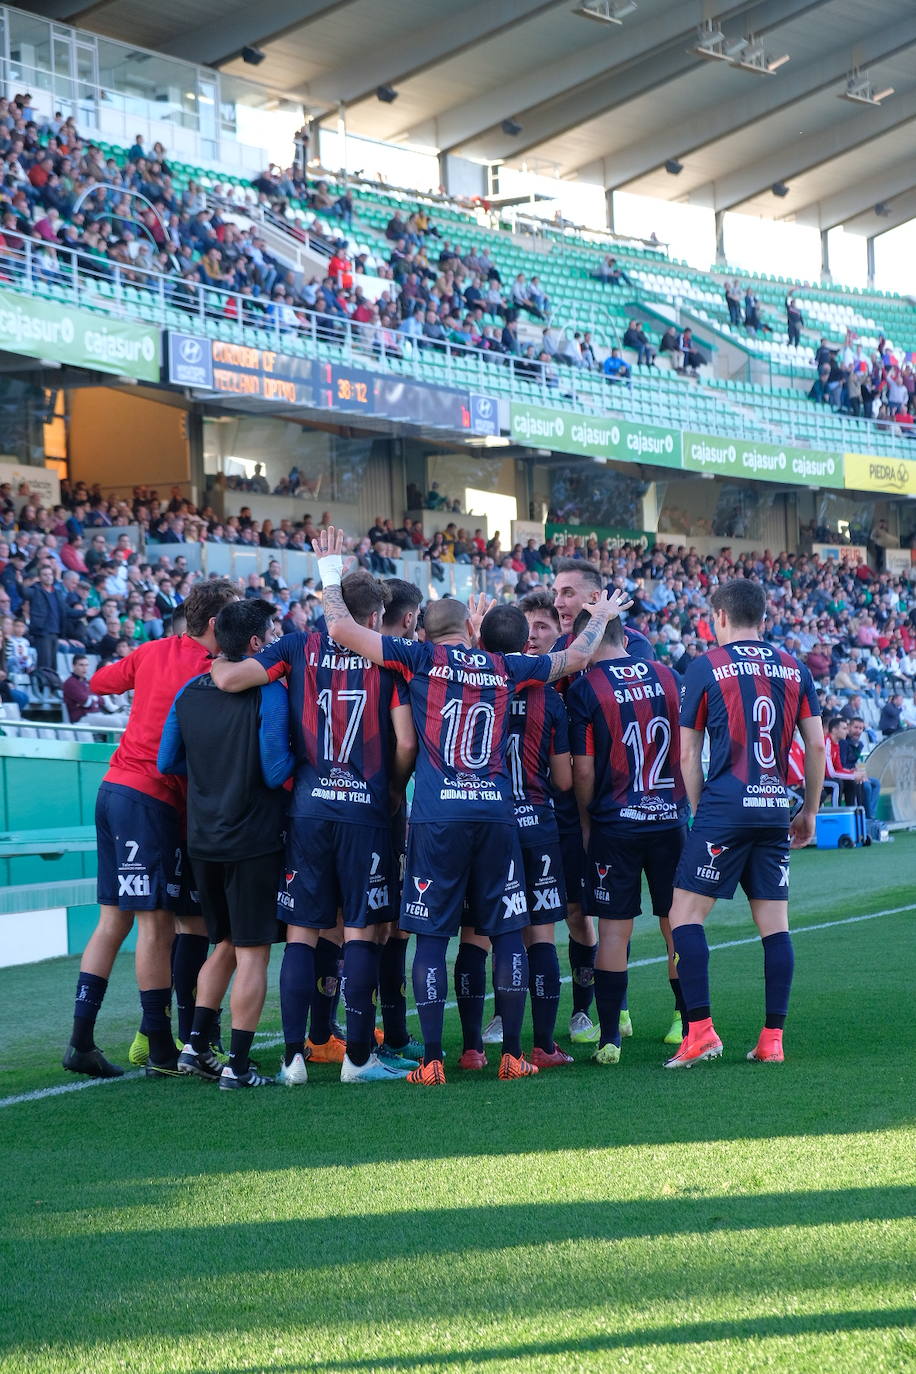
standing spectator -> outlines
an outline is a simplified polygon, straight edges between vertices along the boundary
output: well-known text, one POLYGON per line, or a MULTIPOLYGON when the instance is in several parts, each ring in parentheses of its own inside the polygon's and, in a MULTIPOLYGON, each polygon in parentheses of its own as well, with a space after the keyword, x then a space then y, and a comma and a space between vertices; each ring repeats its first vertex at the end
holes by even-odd
POLYGON ((730 322, 733 327, 740 327, 742 318, 742 300, 740 286, 737 280, 726 282, 724 291, 730 322))
POLYGON ((39 580, 28 589, 27 598, 29 602, 29 637, 36 650, 38 669, 50 669, 56 671, 58 641, 65 631, 67 608, 62 591, 55 581, 55 573, 52 564, 43 564, 39 572, 39 580))
POLYGON ((898 733, 904 729, 901 719, 904 698, 901 692, 895 692, 883 706, 880 715, 878 726, 879 731, 886 737, 898 733))
POLYGON ((799 307, 797 299, 789 295, 786 301, 787 333, 789 345, 797 348, 801 341, 801 329, 804 323, 803 313, 799 307))

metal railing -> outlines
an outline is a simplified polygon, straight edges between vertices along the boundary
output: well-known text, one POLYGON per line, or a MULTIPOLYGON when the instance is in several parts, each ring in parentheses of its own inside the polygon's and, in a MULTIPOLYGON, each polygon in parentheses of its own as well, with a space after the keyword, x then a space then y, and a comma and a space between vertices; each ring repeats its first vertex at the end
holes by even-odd
MULTIPOLYGON (((359 323, 346 315, 270 301, 270 291, 279 274, 270 263, 257 268, 263 297, 206 285, 194 277, 181 277, 107 259, 82 248, 72 248, 22 236, 15 247, 0 248, 0 282, 31 295, 50 296, 80 307, 213 338, 312 358, 333 359, 349 365, 520 401, 683 428, 700 424, 690 414, 690 390, 679 387, 675 400, 662 390, 631 386, 578 366, 499 352, 454 342, 413 337, 377 322, 359 323)), ((916 457, 916 446, 892 433, 891 422, 844 416, 822 416, 814 405, 797 417, 773 415, 764 392, 754 399, 754 417, 722 409, 715 430, 729 437, 759 439, 761 422, 767 425, 778 442, 799 442, 831 452, 851 448, 916 457)))

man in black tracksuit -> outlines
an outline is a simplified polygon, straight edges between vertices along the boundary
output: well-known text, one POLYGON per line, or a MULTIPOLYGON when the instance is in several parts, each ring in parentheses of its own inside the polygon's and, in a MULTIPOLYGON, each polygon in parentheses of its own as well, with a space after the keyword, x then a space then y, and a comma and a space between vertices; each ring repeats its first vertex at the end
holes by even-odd
MULTIPOLYGON (((190 1042, 178 1058, 179 1071, 218 1081, 222 1089, 265 1086, 272 1081, 259 1075, 250 1063, 250 1048, 263 1006, 271 945, 277 940, 276 898, 282 865, 287 794, 281 786, 293 772, 286 688, 278 683, 236 694, 219 692, 208 673, 191 680, 176 697, 163 731, 158 758, 160 772, 187 774, 187 847, 209 937, 215 948, 198 976, 196 1008, 190 1042), (209 1048, 211 1031, 234 968, 235 976, 231 998, 232 1032, 229 1062, 225 1069, 209 1048)), ((224 607, 214 624, 217 642, 224 657, 236 662, 263 649, 274 637, 274 608, 264 600, 235 601, 224 607)))

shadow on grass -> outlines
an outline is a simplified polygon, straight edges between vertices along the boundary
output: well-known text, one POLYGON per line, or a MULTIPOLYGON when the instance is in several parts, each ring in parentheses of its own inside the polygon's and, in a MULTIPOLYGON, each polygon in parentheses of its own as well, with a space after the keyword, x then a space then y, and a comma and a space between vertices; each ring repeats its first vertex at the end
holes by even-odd
MULTIPOLYGON (((574 1342, 551 1341, 492 1347, 480 1347, 465 1351, 439 1351, 425 1355, 374 1356, 356 1360, 308 1361, 309 1374, 357 1374, 386 1370, 409 1371, 450 1367, 483 1367, 489 1363, 575 1354, 579 1364, 583 1354, 659 1346, 682 1346, 729 1341, 758 1340, 762 1338, 782 1339, 832 1333, 882 1331, 898 1328, 912 1329, 912 1309, 899 1309, 828 1312, 809 1315, 763 1317, 758 1319, 721 1322, 704 1322, 615 1333, 602 1332, 591 1337, 576 1338, 574 1342)), ((196 1366, 190 1374, 301 1374, 304 1365, 258 1361, 258 1365, 196 1366)), ((913 1347, 912 1339, 900 1343, 913 1347)), ((907 1352, 901 1347, 901 1360, 907 1352)))

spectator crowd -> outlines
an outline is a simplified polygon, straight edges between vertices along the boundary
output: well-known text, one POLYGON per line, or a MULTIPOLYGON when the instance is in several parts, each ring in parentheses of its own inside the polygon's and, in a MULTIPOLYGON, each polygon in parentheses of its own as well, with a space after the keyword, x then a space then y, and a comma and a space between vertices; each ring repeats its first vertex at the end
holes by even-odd
MULTIPOLYGON (((412 559, 429 562, 433 595, 445 594, 445 571, 450 563, 470 567, 478 590, 510 602, 534 592, 548 597, 558 558, 584 559, 598 568, 607 585, 624 588, 634 599, 629 621, 654 644, 656 656, 681 671, 715 642, 708 596, 721 579, 746 575, 766 587, 768 603, 767 637, 808 664, 815 680, 826 720, 860 721, 867 742, 916 725, 916 612, 911 583, 901 575, 790 552, 735 554, 727 547, 705 556, 686 546, 642 548, 584 536, 513 545, 451 519, 451 502, 433 487, 423 504, 438 511, 443 525, 430 539, 410 516, 398 522, 380 515, 348 546, 355 563, 381 577, 409 573, 412 559)), ((208 508, 197 509, 176 487, 165 501, 154 491, 137 487, 130 501, 64 482, 59 506, 44 506, 25 488, 0 487, 0 700, 26 708, 43 699, 64 700, 70 721, 124 723, 129 701, 93 699, 85 681, 91 663, 124 657, 140 644, 181 629, 181 607, 195 581, 207 574, 195 569, 182 546, 201 542, 234 543, 277 552, 264 569, 239 582, 240 595, 271 599, 287 631, 308 629, 321 616, 321 591, 311 578, 289 586, 279 554, 286 549, 308 552, 330 514, 258 522, 246 507, 222 521, 208 508), (60 650, 70 673, 61 674, 60 650)))

